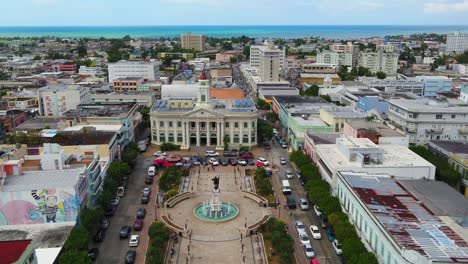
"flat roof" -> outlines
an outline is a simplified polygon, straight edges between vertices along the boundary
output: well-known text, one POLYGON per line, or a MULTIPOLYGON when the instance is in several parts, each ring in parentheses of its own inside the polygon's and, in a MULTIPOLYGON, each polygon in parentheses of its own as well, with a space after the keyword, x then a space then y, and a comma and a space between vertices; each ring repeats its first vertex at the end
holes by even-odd
POLYGON ((210 89, 210 98, 217 99, 245 99, 244 92, 242 89, 231 89, 227 88, 225 89, 214 88, 210 89))
POLYGON ((91 124, 87 125, 76 125, 71 127, 67 127, 61 131, 67 132, 68 131, 81 131, 83 128, 88 127, 92 127, 97 131, 114 131, 116 132, 120 130, 123 126, 124 125, 104 125, 94 124, 91 124))
POLYGON ((400 249, 413 250, 424 256, 428 257, 434 262, 455 263, 468 262, 468 243, 438 217, 423 203, 414 196, 399 182, 389 177, 375 176, 360 173, 344 172, 340 172, 344 179, 352 188, 357 197, 365 204, 367 208, 383 227, 398 245, 400 249))
POLYGON ((462 101, 459 101, 459 104, 453 104, 447 100, 439 99, 419 99, 415 100, 409 99, 395 99, 393 98, 388 100, 389 103, 395 105, 408 111, 417 112, 452 113, 468 113, 468 109, 467 104, 462 101))
POLYGON ((188 112, 198 107, 201 107, 206 109, 210 109, 217 112, 257 112, 253 99, 227 99, 223 100, 219 99, 210 99, 209 103, 205 105, 199 104, 194 100, 189 99, 185 98, 173 98, 166 100, 156 100, 152 107, 152 112, 188 112), (192 101, 192 105, 190 107, 182 108, 171 108, 170 105, 171 101, 181 101, 192 101))
POLYGON ((364 132, 368 134, 372 134, 377 133, 384 137, 403 137, 405 136, 399 133, 387 126, 381 123, 378 123, 361 119, 353 119, 351 120, 347 120, 346 123, 353 128, 364 132))
POLYGON ((56 247, 52 248, 47 248, 35 249, 35 253, 37 260, 37 264, 47 264, 54 263, 54 262, 58 256, 62 248, 60 247, 56 247))
POLYGON ((290 104, 294 104, 298 103, 305 104, 326 103, 328 102, 324 100, 324 99, 318 96, 304 96, 296 95, 292 96, 288 95, 283 95, 279 96, 274 96, 274 99, 280 104, 285 104, 289 103, 290 104))
POLYGON ((62 131, 60 132, 49 140, 49 143, 56 143, 62 146, 79 145, 93 145, 108 144, 112 139, 116 133, 112 131, 100 131, 94 130, 96 131, 91 131, 84 133, 80 131, 62 131))
POLYGON ((16 127, 17 130, 23 130, 36 129, 43 128, 47 126, 51 129, 56 129, 58 128, 57 123, 61 121, 65 120, 65 117, 51 117, 39 116, 25 122, 21 124, 16 127))
POLYGON ((468 155, 468 142, 466 141, 445 141, 432 140, 430 143, 442 149, 452 153, 457 154, 468 155))
POLYGON ((2 187, 2 192, 28 191, 36 189, 38 190, 43 189, 52 189, 68 187, 72 188, 77 182, 81 174, 85 170, 86 166, 82 166, 81 168, 77 168, 61 170, 35 171, 29 172, 25 172, 21 175, 17 175, 7 176, 4 183, 2 187))
POLYGON ((359 112, 355 111, 352 107, 329 106, 327 106, 322 107, 322 108, 335 118, 364 118, 368 116, 364 113, 359 112))
POLYGON ((14 240, 10 241, 0 241, 0 263, 15 263, 20 259, 24 252, 31 243, 31 240, 14 240))
POLYGON ((115 117, 126 117, 135 107, 136 103, 132 102, 133 103, 102 103, 86 104, 78 105, 77 109, 69 110, 62 114, 66 117, 115 117))
POLYGON ((40 224, 18 225, 0 225, 0 241, 23 240, 27 239, 32 240, 36 248, 49 248, 62 247, 64 243, 67 239, 71 231, 76 224, 73 222, 61 222, 59 223, 48 223, 40 224))
POLYGON ((307 135, 314 141, 316 145, 319 144, 331 144, 335 143, 337 138, 341 137, 341 134, 339 133, 321 133, 323 134, 317 133, 307 132, 307 135))

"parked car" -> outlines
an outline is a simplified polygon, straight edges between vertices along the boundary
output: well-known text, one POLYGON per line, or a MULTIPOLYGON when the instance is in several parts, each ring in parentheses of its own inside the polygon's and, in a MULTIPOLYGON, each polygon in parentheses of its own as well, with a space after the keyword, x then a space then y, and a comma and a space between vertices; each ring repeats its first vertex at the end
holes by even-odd
POLYGON ((133 264, 135 263, 136 255, 136 251, 134 250, 128 250, 125 257, 125 264, 133 264))
POLYGON ((250 166, 254 166, 255 164, 255 160, 253 159, 247 159, 247 164, 250 166))
POLYGON ((286 142, 282 142, 281 145, 282 148, 286 149, 288 146, 286 142))
POLYGON ((285 174, 286 178, 291 179, 293 178, 293 175, 291 171, 289 170, 287 170, 285 174))
POLYGON ((137 219, 144 219, 146 215, 146 209, 144 208, 139 208, 137 212, 137 219))
POLYGON ((94 235, 93 236, 92 240, 95 242, 102 242, 104 238, 105 234, 105 229, 98 229, 94 235))
POLYGON ((110 225, 110 219, 108 218, 104 218, 100 220, 100 225, 98 226, 102 229, 108 229, 110 225))
POLYGON ((321 239, 321 233, 319 229, 316 225, 311 225, 310 227, 310 231, 312 235, 313 239, 321 239))
POLYGON ((204 166, 208 165, 207 159, 203 157, 201 157, 200 160, 200 164, 204 166))
POLYGON ((165 157, 166 156, 166 152, 158 151, 156 153, 155 151, 153 155, 156 157, 165 157))
POLYGON ((233 158, 229 158, 228 161, 229 164, 233 166, 236 166, 237 164, 237 160, 233 158))
POLYGON ((107 216, 113 216, 116 210, 116 207, 112 204, 110 204, 106 207, 104 215, 107 216))
POLYGON ((297 205, 295 197, 292 195, 287 195, 287 205, 289 209, 296 209, 297 205))
POLYGON ((297 220, 296 222, 295 220, 295 227, 298 233, 305 233, 306 231, 305 232, 305 227, 302 221, 297 220))
POLYGON ((271 148, 271 145, 268 143, 264 143, 264 148, 268 150, 272 149, 271 148))
POLYGON ((301 208, 301 210, 308 210, 309 208, 309 204, 306 198, 302 198, 299 200, 299 204, 301 208))
POLYGON ((141 198, 141 202, 142 204, 146 204, 148 203, 150 199, 150 195, 145 195, 143 194, 141 198))
POLYGON ((324 229, 328 227, 328 218, 324 216, 321 216, 320 218, 321 222, 321 226, 323 230, 324 229))
POLYGON ((211 164, 213 166, 218 166, 219 164, 218 160, 215 158, 210 158, 209 160, 209 164, 211 164))
POLYGON ((123 197, 125 194, 125 187, 121 186, 119 187, 118 187, 116 195, 119 197, 123 197))
POLYGON ((151 193, 151 189, 149 187, 145 187, 143 190, 143 195, 148 195, 148 197, 151 193))
POLYGON ((137 247, 139 242, 139 235, 132 235, 129 242, 129 246, 132 247, 137 247))
POLYGON ((207 150, 205 156, 208 157, 219 157, 219 153, 211 150, 207 150))
POLYGON ((332 227, 328 227, 326 230, 326 234, 329 241, 334 241, 336 238, 334 231, 332 227))
POLYGON ((133 229, 136 231, 138 231, 142 230, 143 224, 143 220, 141 219, 136 219, 134 223, 133 229))
POLYGON ((342 247, 338 240, 337 239, 333 240, 332 245, 332 246, 335 251, 337 255, 342 255, 342 247))
POLYGON ((193 156, 192 159, 192 164, 195 166, 199 166, 200 164, 200 158, 197 156, 193 156))
POLYGON ((257 161, 257 162, 261 162, 265 165, 263 166, 269 166, 269 161, 266 159, 262 157, 259 157, 257 161))
POLYGON ((145 179, 145 184, 152 184, 154 182, 154 178, 150 176, 146 176, 145 179))
POLYGON ((303 245, 305 244, 309 244, 311 243, 309 238, 307 234, 308 233, 303 232, 301 233, 299 233, 299 237, 300 241, 303 245))
POLYGON ((315 257, 315 253, 311 245, 312 244, 305 244, 303 245, 305 254, 307 258, 311 258, 315 257))
POLYGON ((131 227, 129 226, 122 226, 119 233, 119 236, 121 239, 125 239, 129 237, 131 231, 131 227))
POLYGON ((236 157, 237 155, 237 153, 236 152, 228 151, 224 151, 223 156, 226 157, 236 157))
POLYGON ((245 159, 241 158, 240 157, 237 161, 238 164, 242 166, 247 166, 247 161, 246 163, 245 159))
POLYGON ((118 197, 114 197, 111 201, 111 204, 115 206, 118 206, 120 201, 120 197, 116 196, 118 197))
POLYGON ((278 133, 277 129, 275 128, 272 129, 273 134, 277 135, 278 133))
POLYGON ((95 261, 97 258, 99 253, 99 249, 97 248, 92 248, 88 250, 88 257, 93 261, 95 261))
POLYGON ((239 155, 240 158, 245 159, 252 159, 254 158, 253 154, 249 153, 246 153, 239 155))
POLYGON ((225 160, 227 159, 221 158, 219 160, 218 158, 218 163, 222 166, 228 166, 228 162, 225 160))
POLYGON ((280 159, 280 164, 282 165, 286 165, 286 159, 282 157, 280 159))
POLYGON ((322 214, 322 212, 321 212, 319 207, 317 205, 313 205, 315 206, 313 207, 315 212, 318 217, 320 217, 322 214))

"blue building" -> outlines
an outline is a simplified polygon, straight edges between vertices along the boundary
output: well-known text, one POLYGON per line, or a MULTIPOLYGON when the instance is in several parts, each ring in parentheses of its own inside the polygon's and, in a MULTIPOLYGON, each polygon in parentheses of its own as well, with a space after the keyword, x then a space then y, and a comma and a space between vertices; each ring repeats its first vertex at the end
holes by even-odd
POLYGON ((366 113, 371 110, 375 110, 379 113, 385 113, 388 111, 389 107, 388 102, 382 100, 377 96, 361 96, 363 97, 358 97, 358 101, 356 106, 357 110, 362 111, 360 112, 366 113))
POLYGON ((447 93, 452 91, 452 79, 449 78, 444 76, 417 76, 416 79, 423 82, 423 91, 422 95, 426 97, 433 97, 437 96, 437 93, 447 93))

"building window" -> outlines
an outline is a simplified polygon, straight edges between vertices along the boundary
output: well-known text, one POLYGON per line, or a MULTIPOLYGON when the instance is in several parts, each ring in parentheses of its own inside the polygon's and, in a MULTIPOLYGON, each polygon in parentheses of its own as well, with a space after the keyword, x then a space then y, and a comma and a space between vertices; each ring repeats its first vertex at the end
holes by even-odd
POLYGON ((442 119, 442 116, 444 115, 440 114, 436 114, 436 119, 442 119))
POLYGON ((252 135, 251 138, 251 143, 255 143, 255 135, 252 135))
POLYGON ((206 124, 205 122, 201 122, 201 127, 204 128, 205 128, 206 124))
POLYGON ((168 141, 170 142, 174 142, 174 134, 173 133, 169 133, 168 141))
POLYGON ((181 127, 182 126, 182 122, 177 122, 177 127, 181 127))
POLYGON ((177 142, 183 142, 183 137, 181 133, 180 132, 177 136, 177 142))
POLYGON ((255 128, 255 121, 253 121, 252 124, 252 128, 255 128))
POLYGON ((164 127, 164 122, 162 121, 160 121, 160 127, 164 127))
POLYGON ((229 122, 225 122, 225 127, 228 128, 229 128, 230 124, 229 122))
POLYGON ((243 127, 246 128, 248 127, 248 123, 246 122, 245 121, 243 127))
POLYGON ((236 134, 234 136, 234 143, 239 143, 239 136, 240 135, 236 134))
POLYGON ((160 136, 159 141, 161 142, 165 142, 165 134, 164 133, 160 133, 160 136))
POLYGON ((246 134, 244 134, 243 137, 243 143, 248 143, 249 136, 246 134))
POLYGON ((214 128, 216 128, 216 122, 209 122, 211 123, 211 127, 214 128))
POLYGON ((239 126, 238 122, 235 122, 234 125, 235 128, 238 128, 239 126))
POLYGON ((168 126, 171 127, 173 127, 173 122, 171 121, 170 120, 168 126))
POLYGON ((455 113, 454 115, 453 113, 451 116, 452 119, 455 119, 456 117, 455 113))
POLYGON ((196 124, 195 126, 195 122, 190 122, 190 124, 191 128, 195 128, 196 124))

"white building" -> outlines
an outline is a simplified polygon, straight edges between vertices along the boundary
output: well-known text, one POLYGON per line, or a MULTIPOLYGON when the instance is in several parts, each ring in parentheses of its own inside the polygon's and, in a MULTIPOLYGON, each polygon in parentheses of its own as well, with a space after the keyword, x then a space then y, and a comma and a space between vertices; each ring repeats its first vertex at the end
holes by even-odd
POLYGON ((468 50, 468 33, 455 32, 447 35, 447 46, 446 50, 449 52, 458 53, 462 53, 467 50, 468 50))
POLYGON ((451 92, 452 90, 452 79, 449 78, 445 76, 416 76, 416 80, 422 81, 423 85, 423 91, 422 95, 428 97, 433 97, 437 96, 438 93, 444 93, 451 92))
POLYGON ((135 77, 142 78, 146 80, 150 80, 151 81, 159 79, 160 75, 159 66, 159 61, 152 61, 148 62, 144 61, 123 61, 125 60, 113 63, 109 63, 108 67, 109 79, 110 84, 115 80, 120 78, 135 77))
POLYGON ((459 99, 463 101, 468 104, 468 84, 462 84, 461 87, 460 91, 460 95, 459 99))
POLYGON ((391 122, 390 124, 410 136, 410 143, 424 144, 431 140, 468 140, 468 109, 467 105, 457 105, 443 99, 420 99, 416 100, 404 99, 391 99, 388 101, 389 105, 388 117, 391 122))
POLYGON ((410 150, 406 147, 399 145, 377 145, 367 138, 363 138, 343 137, 336 140, 336 144, 320 144, 316 146, 316 154, 317 164, 320 170, 322 177, 333 186, 335 186, 338 172, 343 171, 364 172, 378 174, 388 174, 398 179, 435 179, 435 166, 425 160, 410 150))
POLYGON ((271 41, 264 41, 266 42, 262 45, 254 45, 250 46, 250 66, 252 67, 256 67, 256 68, 260 67, 260 58, 261 54, 260 50, 275 50, 279 52, 279 66, 282 70, 285 66, 286 56, 286 51, 284 46, 283 49, 279 49, 279 47, 275 47, 271 41))
POLYGON ((61 116, 65 111, 76 109, 79 104, 85 104, 91 102, 91 97, 89 88, 73 85, 56 85, 44 87, 39 89, 39 101, 40 113, 45 116, 61 116))
POLYGON ((94 67, 80 66, 79 70, 79 74, 82 75, 91 76, 95 77, 102 74, 102 68, 100 67, 94 67))
POLYGON ((262 81, 267 82, 276 82, 280 81, 279 71, 280 69, 280 59, 282 55, 281 50, 275 49, 270 45, 267 47, 261 47, 259 50, 259 75, 262 81))
POLYGON ((165 100, 173 98, 186 99, 196 99, 198 95, 198 85, 196 84, 172 84, 170 85, 162 85, 161 90, 161 99, 165 100))
POLYGON ((393 46, 389 45, 381 45, 383 46, 378 46, 376 52, 361 52, 359 60, 359 66, 369 68, 371 72, 375 73, 380 71, 385 73, 388 75, 396 75, 398 67, 398 60, 399 56, 398 53, 393 52, 393 46))
POLYGON ((168 142, 181 145, 182 149, 188 149, 192 146, 201 146, 212 147, 218 149, 224 149, 224 140, 227 138, 229 146, 253 146, 257 144, 257 118, 258 112, 255 107, 254 103, 251 99, 237 100, 226 100, 210 99, 210 86, 206 76, 203 73, 199 80, 196 101, 192 98, 183 98, 173 97, 168 99, 155 101, 150 114, 151 122, 152 140, 153 144, 160 144, 168 142))
POLYGON ((418 95, 422 95, 423 91, 423 83, 421 80, 413 79, 397 79, 399 80, 391 79, 379 79, 375 77, 360 77, 359 80, 360 81, 368 86, 368 88, 374 88, 379 90, 379 91, 391 94, 398 92, 409 93, 413 93, 418 95))
POLYGON ((468 64, 452 64, 449 66, 451 66, 453 71, 458 72, 456 73, 463 75, 467 75, 468 77, 468 64))
POLYGON ((185 49, 192 49, 196 51, 204 51, 205 49, 206 36, 202 35, 193 34, 190 32, 185 33, 187 34, 181 35, 181 47, 185 49))
POLYGON ((336 65, 352 67, 354 64, 353 65, 354 58, 353 53, 347 52, 340 52, 332 51, 324 50, 326 51, 319 52, 316 57, 317 63, 324 64, 332 64, 336 65))
POLYGON ((460 195, 447 197, 450 191, 455 192, 445 184, 445 188, 437 188, 437 184, 444 184, 439 182, 427 181, 397 181, 389 175, 380 175, 344 171, 337 174, 337 182, 334 192, 340 201, 343 210, 349 217, 366 248, 373 252, 377 258, 379 263, 386 264, 433 264, 466 263, 468 259, 468 249, 465 229, 445 214, 441 215, 436 213, 433 208, 437 206, 445 206, 436 209, 448 210, 456 205, 462 206, 456 209, 467 208, 467 201, 460 195), (417 194, 413 191, 408 191, 409 185, 415 185, 419 189, 428 189, 439 195, 442 199, 425 198, 432 195, 428 192, 423 200, 416 198, 417 194))

